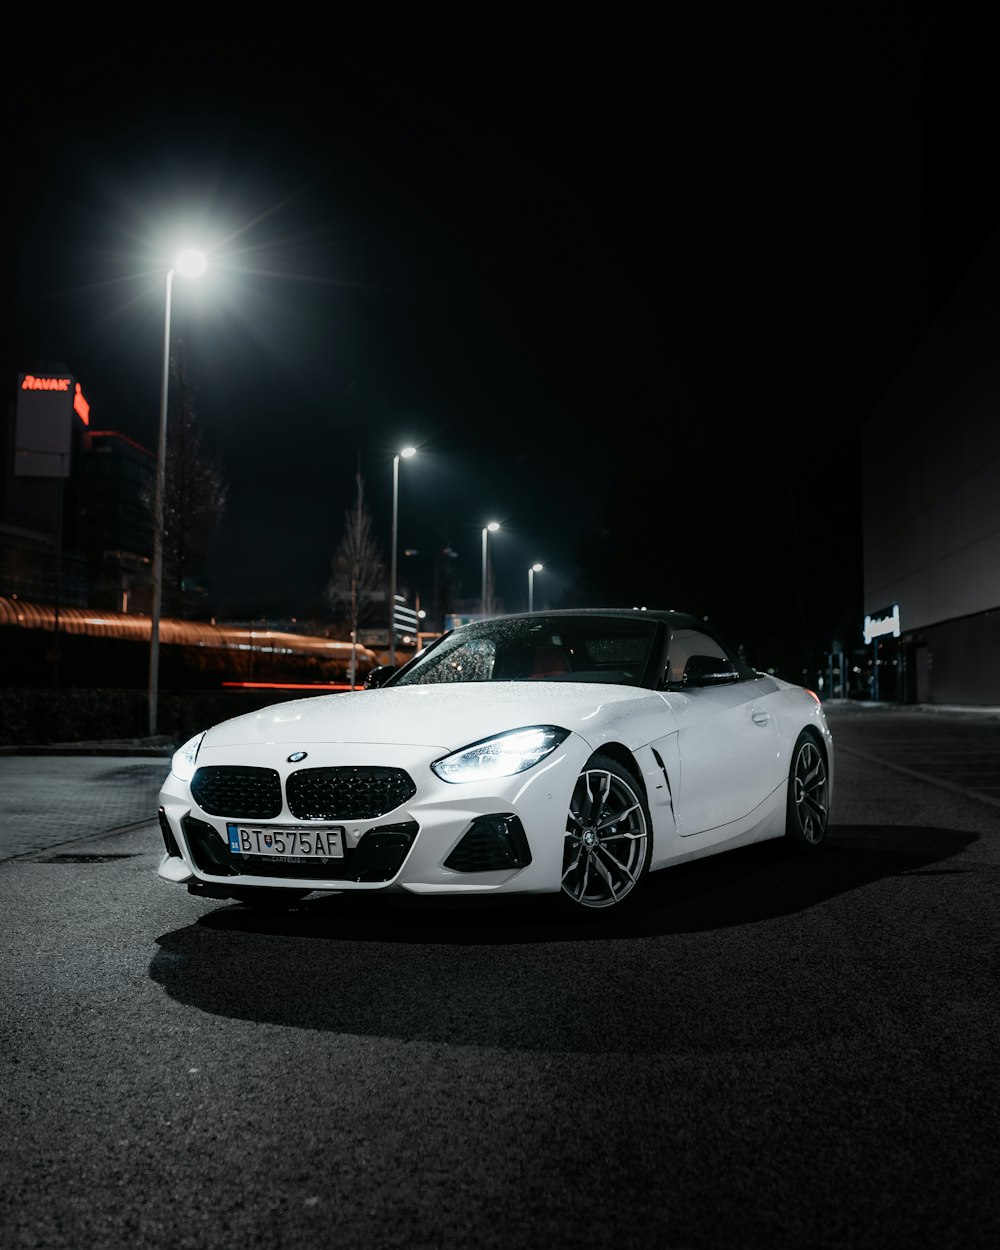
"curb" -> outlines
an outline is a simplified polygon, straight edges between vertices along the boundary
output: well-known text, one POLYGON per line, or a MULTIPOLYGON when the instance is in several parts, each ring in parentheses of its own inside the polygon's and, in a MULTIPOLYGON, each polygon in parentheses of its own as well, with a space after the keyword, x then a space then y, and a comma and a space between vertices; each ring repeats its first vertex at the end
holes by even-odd
POLYGON ((974 716, 995 719, 1000 718, 1000 706, 992 705, 958 704, 904 703, 883 701, 832 699, 822 699, 823 709, 836 710, 855 710, 867 712, 910 712, 934 716, 974 716))
POLYGON ((174 748, 129 747, 107 747, 99 745, 79 744, 81 745, 25 746, 3 749, 3 753, 27 756, 65 756, 144 757, 170 759, 174 753, 174 748))

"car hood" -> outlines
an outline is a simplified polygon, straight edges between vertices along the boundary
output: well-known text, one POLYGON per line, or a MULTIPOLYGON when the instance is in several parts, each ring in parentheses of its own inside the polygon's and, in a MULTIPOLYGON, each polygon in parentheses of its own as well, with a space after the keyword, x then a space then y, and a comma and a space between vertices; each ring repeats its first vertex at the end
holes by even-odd
POLYGON ((354 743, 434 746, 449 751, 504 731, 537 724, 552 724, 576 732, 587 739, 600 730, 605 711, 617 721, 631 704, 637 707, 657 698, 651 691, 633 687, 565 682, 505 682, 501 683, 456 683, 392 688, 315 697, 283 703, 221 723, 208 731, 202 749, 273 743, 283 744, 354 743))

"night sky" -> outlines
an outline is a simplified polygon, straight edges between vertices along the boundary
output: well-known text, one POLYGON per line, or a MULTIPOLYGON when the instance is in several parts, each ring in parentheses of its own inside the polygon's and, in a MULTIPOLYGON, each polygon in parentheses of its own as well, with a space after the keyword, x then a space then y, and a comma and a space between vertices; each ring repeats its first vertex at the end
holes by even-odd
POLYGON ((400 550, 400 582, 431 595, 435 554, 450 546, 465 596, 479 596, 482 525, 502 521, 491 545, 499 595, 508 611, 526 608, 528 564, 540 559, 535 607, 644 604, 705 614, 757 664, 796 678, 839 630, 849 642, 862 614, 860 485, 863 421, 998 221, 993 175, 996 105, 985 36, 947 6, 867 5, 853 18, 707 18, 653 27, 638 9, 598 21, 558 23, 527 10, 496 21, 336 19, 286 5, 281 27, 182 35, 198 18, 184 9, 161 15, 156 38, 74 20, 54 30, 22 27, 10 45, 2 96, 6 158, 3 368, 12 401, 18 372, 58 363, 75 373, 92 405, 92 422, 155 447, 165 274, 180 245, 205 247, 211 268, 197 283, 175 280, 173 318, 196 387, 198 419, 228 484, 228 507, 211 549, 211 611, 224 618, 318 613, 360 456, 370 509, 388 561, 393 452, 412 442, 421 454, 400 466, 400 550))

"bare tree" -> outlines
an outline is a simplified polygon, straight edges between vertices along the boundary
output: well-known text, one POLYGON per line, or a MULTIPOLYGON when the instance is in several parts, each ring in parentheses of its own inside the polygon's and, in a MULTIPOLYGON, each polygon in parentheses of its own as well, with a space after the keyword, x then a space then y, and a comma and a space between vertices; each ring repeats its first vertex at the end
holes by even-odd
MULTIPOLYGON (((359 469, 356 475, 355 499, 345 515, 343 536, 335 554, 326 594, 336 624, 347 627, 351 641, 357 645, 359 625, 368 617, 375 597, 372 592, 384 583, 384 564, 374 537, 372 520, 364 500, 364 481, 359 469)), ((351 652, 350 684, 354 687, 356 674, 356 650, 351 652)))

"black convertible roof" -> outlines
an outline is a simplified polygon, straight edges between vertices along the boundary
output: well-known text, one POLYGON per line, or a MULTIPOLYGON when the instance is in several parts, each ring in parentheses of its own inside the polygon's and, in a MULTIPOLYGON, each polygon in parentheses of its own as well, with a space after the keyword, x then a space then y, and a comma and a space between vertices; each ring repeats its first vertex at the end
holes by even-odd
POLYGON ((507 614, 470 623, 470 627, 503 621, 561 618, 596 618, 607 617, 640 620, 654 620, 666 624, 672 629, 705 628, 704 619, 693 614, 674 610, 635 608, 573 608, 539 612, 507 614))

